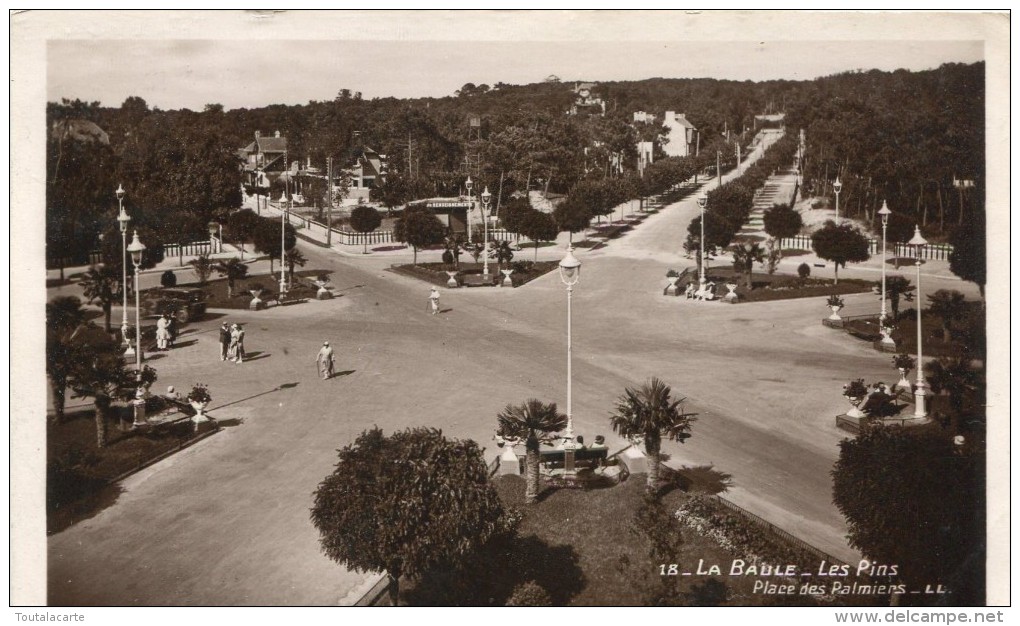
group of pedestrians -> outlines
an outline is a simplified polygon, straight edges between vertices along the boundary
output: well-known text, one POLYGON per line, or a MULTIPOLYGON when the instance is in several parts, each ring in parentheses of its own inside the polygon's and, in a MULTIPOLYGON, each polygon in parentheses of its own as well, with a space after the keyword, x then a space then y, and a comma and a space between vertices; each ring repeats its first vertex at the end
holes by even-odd
POLYGON ((178 323, 174 314, 162 314, 157 321, 157 329, 156 334, 157 346, 157 350, 162 351, 166 351, 174 345, 178 332, 178 323))
POLYGON ((225 361, 229 360, 239 364, 245 359, 244 336, 245 332, 239 324, 235 323, 231 325, 224 321, 219 330, 219 335, 220 353, 221 361, 225 361))

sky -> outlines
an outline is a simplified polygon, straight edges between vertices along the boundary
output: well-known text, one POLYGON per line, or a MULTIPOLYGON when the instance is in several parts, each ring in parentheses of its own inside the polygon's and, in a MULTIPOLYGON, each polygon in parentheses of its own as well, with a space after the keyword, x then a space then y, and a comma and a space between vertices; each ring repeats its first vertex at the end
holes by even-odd
POLYGON ((129 96, 139 96, 157 108, 201 110, 207 103, 219 103, 228 109, 331 100, 341 88, 362 92, 364 97, 449 97, 466 82, 522 84, 540 82, 552 73, 564 80, 610 81, 694 77, 760 81, 779 78, 805 80, 849 70, 926 70, 947 62, 974 62, 984 59, 984 43, 961 28, 963 39, 946 39, 946 32, 913 18, 911 28, 890 39, 886 30, 904 18, 898 14, 856 16, 858 23, 780 12, 737 12, 707 16, 676 11, 564 12, 316 12, 255 18, 241 11, 210 14, 197 11, 176 11, 163 13, 167 20, 139 20, 134 12, 111 12, 125 27, 117 28, 117 19, 103 21, 99 27, 46 40, 46 99, 77 98, 117 107, 129 96), (931 38, 901 39, 905 35, 931 38))

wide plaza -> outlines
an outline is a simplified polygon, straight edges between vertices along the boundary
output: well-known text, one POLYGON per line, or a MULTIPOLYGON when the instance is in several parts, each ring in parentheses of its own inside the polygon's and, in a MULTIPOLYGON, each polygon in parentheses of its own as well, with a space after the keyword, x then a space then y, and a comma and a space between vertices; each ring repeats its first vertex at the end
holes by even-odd
MULTIPOLYGON (((496 415, 505 405, 533 398, 566 406, 566 290, 554 272, 517 289, 443 289, 440 316, 426 314, 427 284, 386 270, 400 258, 392 255, 367 256, 301 243, 309 268, 329 272, 337 298, 262 311, 215 310, 187 328, 187 344, 152 362, 159 372, 158 388, 206 382, 214 399, 208 411, 224 427, 221 432, 122 481, 114 501, 91 517, 49 538, 49 601, 53 604, 234 604, 330 605, 356 603, 374 580, 370 575, 346 571, 323 555, 309 516, 313 490, 334 465, 337 450, 374 425, 389 433, 410 426, 440 427, 447 436, 477 440, 494 459, 496 415), (223 320, 246 324, 249 360, 239 365, 219 361, 216 329, 223 320), (327 339, 336 348, 338 377, 325 382, 317 376, 315 355, 327 339)), ((665 270, 692 265, 679 251, 682 233, 699 210, 693 194, 661 211, 604 249, 575 251, 583 268, 573 292, 573 430, 589 439, 604 434, 613 453, 630 444, 613 434, 608 417, 621 391, 656 375, 668 383, 698 417, 687 445, 665 444, 669 466, 710 467, 732 481, 725 497, 820 549, 849 562, 860 556, 845 543, 846 524, 831 501, 831 470, 843 434, 833 419, 847 408, 839 387, 851 377, 893 381, 888 355, 819 323, 828 311, 821 298, 730 305, 662 296, 665 270)), ((953 277, 943 263, 929 263, 924 270, 925 289, 952 288, 976 296, 976 288, 953 277)), ((848 295, 846 314, 875 313, 879 303, 873 294, 848 295)), ((879 262, 875 260, 840 274, 878 280, 879 262)), ((555 260, 565 253, 566 235, 542 252, 540 257, 555 260)), ((266 272, 269 264, 258 261, 251 271, 266 272)))

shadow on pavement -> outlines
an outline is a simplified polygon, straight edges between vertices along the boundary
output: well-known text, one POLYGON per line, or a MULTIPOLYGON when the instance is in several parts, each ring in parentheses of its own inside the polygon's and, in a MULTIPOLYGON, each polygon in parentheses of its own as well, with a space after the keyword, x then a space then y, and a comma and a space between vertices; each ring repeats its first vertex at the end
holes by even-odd
POLYGON ((356 370, 347 370, 343 371, 337 372, 333 374, 333 378, 339 378, 337 377, 347 376, 356 372, 356 370))
POLYGON ((217 425, 221 428, 229 428, 241 425, 244 423, 244 419, 240 418, 232 418, 224 420, 216 420, 217 425))
POLYGON ((675 470, 666 466, 662 466, 660 475, 662 486, 660 490, 660 496, 677 489, 687 492, 702 493, 713 495, 727 491, 732 484, 732 475, 714 469, 714 465, 705 465, 692 467, 684 466, 680 470, 675 470))
POLYGON ((449 308, 441 309, 439 312, 440 314, 449 312, 453 310, 452 306, 451 308, 449 308))
POLYGON ((299 383, 295 382, 281 385, 272 389, 224 404, 209 408, 208 411, 213 411, 237 404, 259 397, 284 389, 288 389, 296 387, 299 383))
POLYGON ((91 518, 115 503, 124 490, 119 483, 106 486, 97 492, 79 499, 48 513, 46 522, 47 530, 47 535, 53 535, 77 523, 91 518))
POLYGON ((269 353, 258 351, 254 352, 249 352, 245 357, 244 362, 248 362, 261 359, 267 358, 272 355, 269 353))

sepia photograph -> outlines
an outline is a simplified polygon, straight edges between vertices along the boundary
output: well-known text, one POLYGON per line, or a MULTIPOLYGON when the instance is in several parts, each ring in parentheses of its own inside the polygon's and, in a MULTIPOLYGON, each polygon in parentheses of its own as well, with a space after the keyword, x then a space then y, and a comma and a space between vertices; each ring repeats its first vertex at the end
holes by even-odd
POLYGON ((844 621, 917 621, 954 607, 964 621, 1000 621, 1009 601, 1009 12, 569 10, 180 10, 10 11, 11 209, 10 605, 18 620, 51 621, 102 607, 729 607, 781 610, 791 624, 810 606, 844 621))

